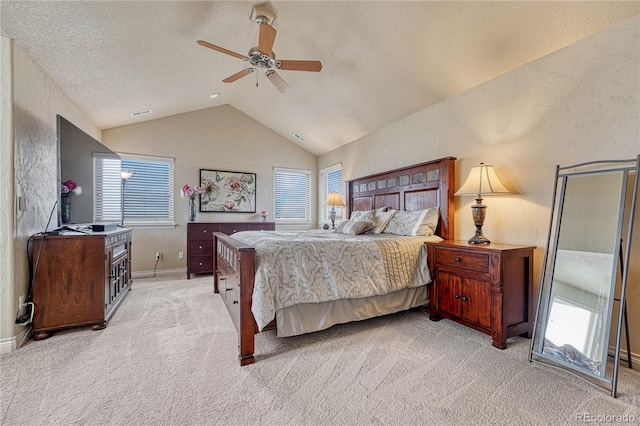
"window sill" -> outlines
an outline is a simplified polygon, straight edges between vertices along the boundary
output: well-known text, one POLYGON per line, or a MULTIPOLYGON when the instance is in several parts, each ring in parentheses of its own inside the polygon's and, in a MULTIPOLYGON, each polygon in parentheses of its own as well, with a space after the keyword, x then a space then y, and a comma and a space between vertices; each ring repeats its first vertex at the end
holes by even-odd
POLYGON ((176 224, 173 222, 125 222, 124 225, 126 228, 135 229, 172 229, 176 228, 176 224))

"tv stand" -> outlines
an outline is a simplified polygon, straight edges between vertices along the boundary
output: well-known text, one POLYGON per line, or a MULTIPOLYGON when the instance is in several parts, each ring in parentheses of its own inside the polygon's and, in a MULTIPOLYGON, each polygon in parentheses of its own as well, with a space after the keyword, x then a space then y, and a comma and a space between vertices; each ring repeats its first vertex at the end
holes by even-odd
POLYGON ((131 230, 126 228, 108 232, 78 233, 74 232, 56 235, 35 236, 32 259, 35 276, 33 287, 34 316, 33 321, 34 340, 48 339, 53 331, 72 327, 91 326, 95 330, 104 329, 117 308, 122 302, 131 288, 131 230), (38 253, 42 245, 42 249, 38 262, 38 253))

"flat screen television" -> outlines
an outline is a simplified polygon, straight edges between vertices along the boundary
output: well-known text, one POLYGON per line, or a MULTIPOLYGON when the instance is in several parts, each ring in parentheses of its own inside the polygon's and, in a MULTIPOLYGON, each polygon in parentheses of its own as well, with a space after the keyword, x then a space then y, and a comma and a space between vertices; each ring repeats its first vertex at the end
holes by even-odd
MULTIPOLYGON (((100 183, 94 181, 94 159, 98 157, 103 158, 108 157, 120 161, 120 156, 80 129, 62 116, 57 115, 58 165, 58 188, 62 189, 62 183, 71 180, 82 188, 81 194, 77 195, 73 193, 64 197, 61 190, 57 205, 58 227, 69 224, 90 224, 98 222, 94 210, 95 195, 101 191, 100 183), (68 214, 68 220, 63 221, 62 215, 63 201, 69 202, 68 214)), ((102 173, 110 173, 114 176, 106 176, 108 181, 120 182, 120 166, 102 169, 102 173)), ((113 222, 120 222, 121 218, 120 213, 115 212, 120 216, 113 217, 113 222)))

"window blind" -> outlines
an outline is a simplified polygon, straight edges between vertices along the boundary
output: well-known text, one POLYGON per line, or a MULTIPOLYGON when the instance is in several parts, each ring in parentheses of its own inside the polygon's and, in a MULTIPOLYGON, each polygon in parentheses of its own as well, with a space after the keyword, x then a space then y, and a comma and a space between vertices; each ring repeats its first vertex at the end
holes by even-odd
POLYGON ((172 223, 174 219, 174 199, 173 194, 174 182, 173 178, 174 172, 173 168, 174 162, 171 158, 154 157, 125 154, 121 154, 122 160, 122 170, 129 170, 135 173, 124 183, 124 214, 125 224, 172 223))
MULTIPOLYGON (((329 213, 331 208, 324 205, 328 195, 331 192, 337 192, 345 203, 347 203, 343 196, 342 168, 341 163, 325 168, 320 171, 320 178, 319 199, 318 206, 320 206, 319 211, 319 222, 325 222, 329 220, 329 213)), ((336 218, 338 221, 342 219, 344 208, 336 208, 336 218)))
POLYGON ((121 165, 121 161, 119 157, 102 153, 93 153, 94 187, 93 186, 94 200, 93 218, 94 222, 121 222, 121 181, 120 177, 121 165))
POLYGON ((276 221, 301 221, 310 222, 310 188, 311 172, 307 170, 286 169, 280 168, 274 168, 274 217, 276 221))

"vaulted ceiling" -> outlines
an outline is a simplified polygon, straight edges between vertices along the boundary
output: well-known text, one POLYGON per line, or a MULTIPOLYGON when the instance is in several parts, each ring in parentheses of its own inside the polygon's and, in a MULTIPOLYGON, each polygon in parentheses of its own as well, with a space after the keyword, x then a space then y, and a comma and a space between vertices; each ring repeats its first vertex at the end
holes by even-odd
POLYGON ((225 104, 229 104, 312 153, 321 155, 418 111, 639 14, 640 1, 612 1, 494 1, 275 1, 263 4, 276 14, 272 25, 277 31, 274 48, 277 58, 321 60, 322 72, 277 71, 292 89, 285 94, 280 93, 262 73, 253 73, 231 84, 221 80, 247 67, 247 62, 197 45, 196 40, 203 40, 244 55, 258 42, 258 25, 249 18, 256 2, 234 1, 84 1, 57 2, 1 0, 1 28, 38 63, 99 128, 105 129, 225 104), (134 117, 130 113, 148 109, 153 113, 134 117), (302 135, 308 142, 300 142, 293 134, 302 135), (220 94, 215 100, 208 97, 213 91, 220 94))

